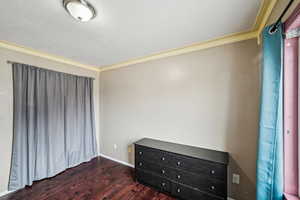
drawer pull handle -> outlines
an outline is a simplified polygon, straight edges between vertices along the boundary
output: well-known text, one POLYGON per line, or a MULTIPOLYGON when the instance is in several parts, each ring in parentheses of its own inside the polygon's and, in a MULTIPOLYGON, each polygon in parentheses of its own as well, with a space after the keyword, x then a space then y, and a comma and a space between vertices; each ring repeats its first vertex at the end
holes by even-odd
POLYGON ((179 175, 177 175, 177 179, 180 179, 182 177, 179 175))
POLYGON ((181 164, 181 162, 179 160, 177 163, 177 166, 180 166, 181 164))
POLYGON ((140 166, 144 165, 140 162, 139 165, 140 166))
POLYGON ((144 153, 140 151, 139 154, 140 155, 142 155, 144 153))
POLYGON ((166 186, 166 183, 163 182, 161 185, 164 187, 166 186))
POLYGON ((177 190, 177 193, 180 193, 181 191, 181 189, 179 187, 177 190))
POLYGON ((215 186, 211 186, 211 190, 215 190, 215 186))
POLYGON ((163 173, 161 174, 165 174, 166 173, 165 170, 160 171, 163 173))
POLYGON ((211 174, 215 174, 215 171, 213 170, 211 170, 211 174))
POLYGON ((161 160, 164 161, 165 159, 165 157, 162 157, 161 160))

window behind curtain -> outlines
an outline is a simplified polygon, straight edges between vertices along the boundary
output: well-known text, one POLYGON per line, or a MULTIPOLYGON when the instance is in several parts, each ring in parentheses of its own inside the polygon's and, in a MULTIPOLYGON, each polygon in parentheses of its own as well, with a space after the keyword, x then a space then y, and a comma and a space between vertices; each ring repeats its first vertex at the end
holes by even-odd
POLYGON ((299 146, 300 142, 300 136, 299 138, 300 132, 299 128, 300 126, 300 98, 299 94, 300 96, 300 79, 299 81, 300 75, 300 61, 299 63, 300 57, 300 50, 299 52, 300 46, 300 41, 298 37, 298 195, 300 198, 300 175, 299 177, 300 171, 300 144, 299 146))
POLYGON ((89 160, 97 155, 95 128, 93 93, 93 81, 91 78, 81 77, 43 69, 23 64, 13 63, 12 65, 13 71, 14 115, 13 152, 9 185, 9 190, 15 190, 23 187, 26 185, 31 185, 33 181, 42 179, 53 176, 68 168, 89 160))
POLYGON ((300 8, 299 4, 294 11, 284 24, 285 25, 284 58, 284 191, 286 196, 290 196, 294 197, 299 196, 300 192, 299 183, 300 183, 299 176, 300 169, 299 168, 299 133, 299 123, 300 113, 299 107, 300 103, 299 94, 300 89, 298 72, 299 64, 299 46, 300 8))

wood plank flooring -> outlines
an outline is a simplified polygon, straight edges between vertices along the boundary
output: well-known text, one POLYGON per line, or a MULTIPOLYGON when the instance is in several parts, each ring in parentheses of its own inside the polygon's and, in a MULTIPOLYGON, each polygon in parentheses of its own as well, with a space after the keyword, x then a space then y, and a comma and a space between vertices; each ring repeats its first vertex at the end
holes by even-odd
POLYGON ((0 200, 176 200, 164 194, 160 193, 153 189, 137 183, 134 179, 134 169, 120 164, 102 157, 97 157, 90 161, 91 162, 84 163, 76 167, 69 169, 54 177, 35 182, 33 185, 9 194, 0 198, 0 200))

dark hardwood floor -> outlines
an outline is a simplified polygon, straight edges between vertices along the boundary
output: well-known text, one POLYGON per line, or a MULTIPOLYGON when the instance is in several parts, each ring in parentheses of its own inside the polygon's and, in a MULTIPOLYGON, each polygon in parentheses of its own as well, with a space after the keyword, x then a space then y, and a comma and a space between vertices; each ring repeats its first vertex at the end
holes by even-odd
POLYGON ((153 189, 137 183, 134 179, 134 169, 109 160, 101 157, 97 157, 89 162, 85 163, 73 168, 69 169, 54 177, 35 182, 33 185, 9 194, 0 198, 0 200, 174 200, 174 199, 153 189))

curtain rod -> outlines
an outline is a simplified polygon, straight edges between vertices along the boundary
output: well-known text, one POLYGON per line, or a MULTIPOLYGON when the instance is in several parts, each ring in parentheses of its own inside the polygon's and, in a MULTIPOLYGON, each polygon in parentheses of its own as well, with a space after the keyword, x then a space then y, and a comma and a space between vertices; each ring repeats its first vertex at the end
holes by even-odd
POLYGON ((283 11, 280 16, 272 27, 270 28, 269 33, 272 34, 276 32, 278 28, 278 26, 281 21, 283 17, 286 13, 294 1, 295 0, 290 0, 288 4, 283 11))
MULTIPOLYGON (((89 77, 77 75, 66 73, 53 70, 49 69, 45 69, 45 70, 61 73, 71 75, 79 77, 89 78, 93 80, 95 80, 95 78, 93 77, 89 77)), ((8 60, 7 59, 7 64, 24 64, 22 63, 16 62, 8 60)), ((38 66, 37 68, 39 68, 38 66)))

